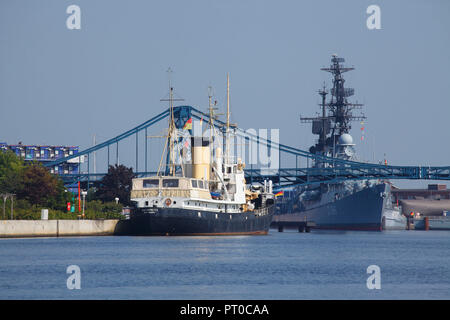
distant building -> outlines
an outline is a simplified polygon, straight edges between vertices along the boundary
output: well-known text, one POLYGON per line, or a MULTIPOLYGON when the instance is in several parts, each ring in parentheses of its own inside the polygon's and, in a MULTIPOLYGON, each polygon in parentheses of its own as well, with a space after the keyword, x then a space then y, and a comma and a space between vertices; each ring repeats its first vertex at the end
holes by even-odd
MULTIPOLYGON (((16 145, 9 145, 4 142, 0 142, 0 150, 2 151, 11 150, 19 157, 26 161, 38 161, 43 163, 52 161, 75 154, 79 152, 79 146, 62 146, 24 145, 20 142, 16 145)), ((68 160, 68 161, 54 166, 50 168, 50 172, 56 174, 76 174, 80 173, 80 164, 84 162, 84 157, 78 157, 68 160)))
POLYGON ((405 200, 433 200, 450 199, 450 191, 445 184, 429 184, 427 189, 400 189, 393 187, 392 189, 392 193, 394 197, 394 201, 405 200))

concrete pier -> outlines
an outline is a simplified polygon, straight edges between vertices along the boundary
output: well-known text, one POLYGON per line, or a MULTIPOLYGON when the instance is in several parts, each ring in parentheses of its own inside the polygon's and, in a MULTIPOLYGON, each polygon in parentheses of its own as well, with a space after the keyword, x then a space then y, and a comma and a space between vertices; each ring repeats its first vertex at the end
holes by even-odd
POLYGON ((6 220, 0 221, 0 238, 29 237, 52 237, 75 236, 89 236, 112 235, 126 235, 128 232, 128 220, 109 219, 107 220, 6 220))

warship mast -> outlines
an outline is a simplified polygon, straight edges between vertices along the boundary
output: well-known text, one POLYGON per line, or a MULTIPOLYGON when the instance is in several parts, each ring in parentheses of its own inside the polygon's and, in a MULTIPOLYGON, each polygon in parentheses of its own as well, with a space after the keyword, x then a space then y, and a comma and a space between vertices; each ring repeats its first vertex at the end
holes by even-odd
POLYGON ((316 117, 300 117, 301 123, 312 123, 312 133, 320 136, 318 143, 310 148, 310 153, 320 153, 326 155, 327 153, 334 157, 336 156, 336 144, 341 136, 349 133, 351 128, 350 121, 361 121, 367 119, 363 114, 357 115, 353 115, 352 111, 356 109, 361 109, 363 104, 349 102, 347 98, 354 95, 354 88, 344 88, 345 80, 341 74, 355 69, 352 67, 344 67, 342 63, 346 61, 333 53, 331 60, 331 64, 329 68, 320 68, 324 71, 329 72, 333 75, 333 84, 330 91, 331 95, 330 101, 326 102, 326 96, 328 93, 324 85, 322 89, 318 91, 322 98, 321 109, 323 115, 316 117), (328 133, 331 136, 327 137, 328 133))

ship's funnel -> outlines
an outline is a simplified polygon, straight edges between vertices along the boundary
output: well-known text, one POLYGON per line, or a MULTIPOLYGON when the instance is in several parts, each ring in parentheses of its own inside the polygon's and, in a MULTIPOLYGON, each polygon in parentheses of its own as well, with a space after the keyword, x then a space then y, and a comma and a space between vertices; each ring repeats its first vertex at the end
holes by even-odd
POLYGON ((191 137, 191 141, 192 173, 192 178, 199 179, 210 180, 210 165, 211 161, 210 156, 210 145, 209 138, 199 137, 191 137))

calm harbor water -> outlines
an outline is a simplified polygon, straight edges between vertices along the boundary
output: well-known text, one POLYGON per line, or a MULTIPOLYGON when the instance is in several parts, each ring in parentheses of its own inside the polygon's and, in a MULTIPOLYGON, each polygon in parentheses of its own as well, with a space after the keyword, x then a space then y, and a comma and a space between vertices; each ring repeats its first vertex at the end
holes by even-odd
POLYGON ((267 236, 177 237, 98 237, 0 239, 0 299, 272 299, 450 299, 450 232, 442 231, 336 232, 322 232, 300 233, 292 231, 278 232, 272 229, 267 236), (79 265, 81 272, 81 289, 68 290, 66 283, 68 276, 66 270, 69 265, 79 265), (368 265, 378 265, 381 270, 381 289, 369 290, 366 285, 368 265))

